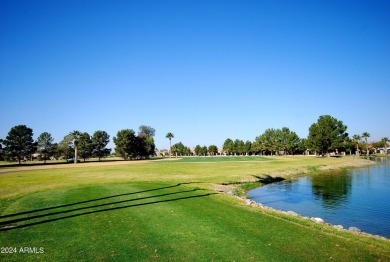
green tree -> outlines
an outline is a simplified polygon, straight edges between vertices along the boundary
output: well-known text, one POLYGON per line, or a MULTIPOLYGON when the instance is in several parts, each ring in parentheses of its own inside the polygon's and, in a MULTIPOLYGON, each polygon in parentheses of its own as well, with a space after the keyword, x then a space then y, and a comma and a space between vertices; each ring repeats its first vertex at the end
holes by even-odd
POLYGON ((166 134, 166 138, 168 138, 170 143, 170 147, 169 152, 170 158, 171 156, 171 139, 174 138, 174 134, 170 132, 169 132, 166 134))
POLYGON ((52 154, 51 154, 55 159, 59 159, 61 155, 61 152, 59 148, 59 144, 57 143, 53 143, 52 152, 52 154))
POLYGON ((156 147, 154 142, 154 138, 152 137, 147 137, 145 138, 146 158, 150 158, 148 157, 156 155, 156 147))
POLYGON ((4 148, 4 152, 7 158, 11 160, 17 159, 19 166, 24 158, 29 157, 36 152, 37 148, 37 143, 33 139, 33 130, 25 125, 19 125, 12 127, 6 138, 3 142, 5 147, 4 148))
POLYGON ((262 154, 261 145, 258 143, 260 142, 255 139, 255 140, 256 141, 252 142, 251 147, 251 152, 256 155, 257 153, 262 154))
POLYGON ((72 134, 69 134, 65 136, 64 137, 58 145, 58 149, 61 155, 67 160, 74 157, 74 146, 73 142, 74 140, 72 134))
POLYGON ((181 156, 185 154, 186 148, 182 143, 183 142, 180 142, 175 144, 171 147, 172 153, 176 155, 176 158, 179 154, 181 156))
POLYGON ((171 147, 171 152, 176 155, 176 158, 178 154, 179 156, 181 152, 181 146, 180 148, 181 142, 180 142, 178 143, 177 143, 172 146, 171 147))
POLYGON ((359 143, 361 139, 361 136, 356 134, 354 135, 353 136, 353 141, 355 142, 356 146, 356 153, 354 154, 359 155, 359 143))
POLYGON ((67 134, 63 139, 58 145, 58 153, 63 156, 66 160, 67 161, 74 156, 72 154, 73 149, 72 147, 74 139, 72 134, 67 134))
POLYGON ((248 140, 245 142, 244 148, 244 152, 246 155, 250 155, 252 152, 252 142, 248 140))
POLYGON ((268 150, 271 151, 271 156, 273 153, 278 156, 280 144, 278 140, 278 138, 277 129, 271 128, 269 129, 267 129, 264 134, 265 138, 265 144, 268 150))
POLYGON ((228 138, 227 138, 224 143, 223 145, 223 149, 226 154, 229 155, 233 153, 234 149, 234 143, 232 139, 228 138))
POLYGON ((147 133, 140 132, 137 138, 136 139, 136 148, 135 157, 143 159, 148 158, 152 155, 156 154, 155 153, 155 146, 153 137, 151 137, 147 136, 147 133))
POLYGON ((294 154, 298 149, 298 145, 299 147, 300 140, 299 136, 288 128, 287 127, 283 127, 280 131, 279 129, 277 133, 278 136, 277 141, 279 141, 280 145, 279 145, 281 150, 286 154, 294 154))
POLYGON ((145 125, 141 125, 139 128, 139 133, 142 133, 146 135, 146 137, 154 137, 155 135, 155 129, 149 126, 145 125))
POLYGON ((210 145, 208 148, 208 150, 209 154, 213 156, 217 154, 218 152, 218 147, 215 145, 210 145))
POLYGON ((365 139, 366 155, 369 156, 369 148, 368 141, 368 137, 370 137, 370 134, 367 132, 363 132, 362 137, 362 138, 366 138, 365 139))
POLYGON ((99 158, 99 162, 100 161, 102 157, 108 156, 110 154, 111 150, 107 148, 106 147, 109 142, 109 136, 105 131, 97 130, 93 135, 91 139, 92 143, 92 152, 93 156, 97 156, 99 158))
POLYGON ((323 154, 329 151, 333 150, 337 151, 339 148, 343 147, 344 141, 348 138, 348 133, 346 133, 347 127, 343 122, 338 120, 334 118, 329 115, 324 115, 319 117, 317 123, 312 124, 309 129, 309 133, 307 141, 311 148, 323 154))
POLYGON ((236 139, 234 142, 234 153, 241 155, 243 155, 245 151, 245 144, 242 140, 236 139))
POLYGON ((79 138, 78 148, 79 146, 79 154, 82 159, 83 157, 83 159, 85 163, 86 159, 92 156, 92 143, 91 136, 86 132, 82 132, 79 138))
POLYGON ((203 146, 201 149, 201 155, 205 156, 209 153, 208 152, 207 146, 203 146))
POLYGON ((148 154, 146 144, 146 135, 145 133, 141 133, 136 137, 135 142, 135 153, 133 156, 133 158, 139 159, 143 159, 147 157, 148 154))
POLYGON ((344 146, 347 152, 348 150, 349 154, 350 155, 351 155, 353 150, 354 150, 355 147, 354 142, 354 141, 349 138, 347 138, 344 143, 344 146))
POLYGON ((50 133, 46 132, 42 132, 37 139, 37 151, 43 154, 44 163, 46 164, 46 161, 48 157, 52 152, 53 146, 53 139, 50 133))
POLYGON ((116 154, 121 156, 122 158, 126 160, 136 155, 136 139, 135 132, 131 129, 124 129, 117 132, 117 136, 113 138, 114 143, 116 146, 115 145, 115 150, 116 154))
POLYGON ((283 129, 276 129, 272 128, 266 129, 264 133, 256 138, 254 142, 252 147, 254 152, 271 152, 271 156, 275 151, 275 154, 294 154, 298 149, 300 145, 301 141, 297 134, 286 127, 281 128, 283 129))
POLYGON ((201 155, 202 151, 202 147, 200 145, 196 145, 194 150, 196 155, 198 156, 201 155))
POLYGON ((277 138, 277 130, 272 128, 270 128, 265 130, 263 134, 255 138, 255 147, 257 152, 262 152, 263 154, 270 153, 273 155, 273 152, 277 153, 279 145, 277 138))
POLYGON ((142 157, 149 158, 150 156, 154 156, 156 153, 156 147, 154 142, 155 130, 155 129, 149 126, 143 125, 142 125, 139 127, 140 133, 139 137, 143 137, 144 139, 144 149, 145 155, 142 157))
POLYGON ((383 147, 384 145, 383 141, 379 140, 380 141, 375 141, 371 143, 371 144, 374 149, 376 154, 378 148, 383 147))
POLYGON ((303 139, 300 139, 298 144, 296 153, 303 154, 306 150, 307 149, 306 144, 306 138, 301 138, 303 139))
POLYGON ((189 147, 185 147, 184 150, 184 154, 188 156, 192 155, 191 149, 189 147))

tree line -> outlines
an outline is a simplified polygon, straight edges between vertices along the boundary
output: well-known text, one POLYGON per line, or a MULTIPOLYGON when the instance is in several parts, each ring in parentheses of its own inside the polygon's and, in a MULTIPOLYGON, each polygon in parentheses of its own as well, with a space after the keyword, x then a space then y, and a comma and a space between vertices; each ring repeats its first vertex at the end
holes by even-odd
POLYGON ((176 156, 192 156, 190 155, 204 156, 208 155, 213 156, 218 154, 218 148, 216 145, 204 146, 196 145, 193 151, 191 148, 183 145, 180 141, 172 146, 171 147, 171 153, 175 155, 176 156))
POLYGON ((323 155, 332 152, 336 154, 343 152, 360 155, 364 150, 367 155, 376 148, 383 147, 385 152, 388 152, 387 148, 389 139, 385 137, 378 142, 368 143, 368 138, 371 135, 367 132, 363 132, 362 135, 353 135, 351 139, 347 132, 347 126, 341 121, 329 115, 323 115, 318 118, 317 122, 312 124, 309 129, 309 133, 307 138, 301 138, 293 131, 286 127, 280 129, 268 128, 260 135, 256 137, 254 141, 235 139, 227 138, 224 142, 222 148, 223 152, 218 152, 218 148, 215 145, 205 146, 196 145, 193 151, 188 147, 184 146, 181 142, 174 144, 171 148, 172 153, 179 156, 188 155, 195 155, 199 156, 206 155, 215 155, 219 153, 227 155, 289 155, 302 154, 309 152, 312 154, 319 154, 323 155))
MULTIPOLYGON (((308 151, 315 154, 321 154, 347 152, 359 155, 364 152, 368 155, 376 148, 383 147, 386 154, 388 153, 388 146, 389 138, 385 137, 376 142, 368 143, 369 133, 364 131, 361 135, 355 134, 351 138, 347 132, 347 126, 341 121, 329 115, 323 115, 318 118, 317 122, 312 124, 309 129, 308 138, 301 138, 293 131, 286 127, 280 129, 268 128, 253 141, 245 141, 238 139, 233 140, 228 137, 224 142, 222 148, 223 152, 219 152, 217 145, 204 146, 198 145, 192 150, 181 142, 171 145, 171 141, 175 136, 170 131, 166 136, 170 143, 170 149, 169 153, 177 156, 192 155, 204 156, 209 155, 213 156, 222 153, 228 155, 250 155, 254 154, 267 155, 287 155, 302 154, 308 151)), ((37 140, 33 141, 33 130, 24 125, 19 125, 12 128, 5 139, 0 141, 0 159, 19 162, 30 159, 34 153, 39 153, 44 162, 50 158, 71 160, 77 163, 79 157, 85 160, 91 157, 103 158, 111 154, 111 149, 106 148, 110 138, 107 132, 99 130, 90 135, 86 132, 74 131, 65 136, 59 143, 55 143, 50 133, 44 132, 38 136, 37 140)), ((141 125, 137 134, 133 129, 125 129, 118 131, 113 140, 115 147, 115 154, 125 159, 144 159, 155 155, 156 148, 154 141, 155 129, 149 126, 141 125)))
MULTIPOLYGON (((92 136, 86 132, 73 131, 68 134, 58 143, 54 143, 54 139, 50 133, 44 132, 39 135, 35 142, 33 138, 33 130, 25 125, 18 125, 12 127, 5 139, 0 139, 0 158, 9 161, 16 161, 20 164, 26 160, 32 160, 34 154, 37 154, 45 163, 49 159, 64 159, 68 162, 72 161, 75 163, 79 162, 79 157, 85 161, 89 158, 94 157, 100 159, 111 155, 111 149, 107 148, 110 138, 107 132, 101 130, 95 131, 92 136)), ((139 133, 136 135, 133 129, 126 129, 118 131, 116 137, 112 138, 115 145, 115 153, 125 159, 143 159, 155 155, 155 146, 153 137, 155 133, 155 128, 143 125, 139 127, 139 133)))

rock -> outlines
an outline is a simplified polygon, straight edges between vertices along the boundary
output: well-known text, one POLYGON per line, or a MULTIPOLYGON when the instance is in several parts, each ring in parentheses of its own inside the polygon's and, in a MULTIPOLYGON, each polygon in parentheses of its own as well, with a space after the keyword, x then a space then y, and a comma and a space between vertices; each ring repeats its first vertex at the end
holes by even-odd
POLYGON ((348 231, 353 232, 355 232, 358 233, 362 231, 358 228, 356 227, 350 227, 349 226, 348 231))
POLYGON ((249 199, 245 199, 244 202, 246 205, 250 205, 251 204, 251 200, 249 199))
POLYGON ((342 225, 334 225, 333 227, 340 230, 344 228, 343 227, 342 225))
POLYGON ((312 217, 311 220, 317 223, 324 223, 325 221, 323 219, 316 217, 312 217))

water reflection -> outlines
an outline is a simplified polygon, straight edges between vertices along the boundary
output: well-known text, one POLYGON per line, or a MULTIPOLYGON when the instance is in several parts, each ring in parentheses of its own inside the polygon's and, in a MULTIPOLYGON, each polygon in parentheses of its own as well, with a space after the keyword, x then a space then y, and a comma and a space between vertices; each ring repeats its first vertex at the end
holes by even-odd
POLYGON ((352 176, 346 171, 331 172, 324 174, 313 176, 311 180, 312 190, 314 195, 316 199, 322 200, 322 204, 324 208, 328 208, 332 209, 340 206, 347 201, 351 191, 352 185, 352 176))

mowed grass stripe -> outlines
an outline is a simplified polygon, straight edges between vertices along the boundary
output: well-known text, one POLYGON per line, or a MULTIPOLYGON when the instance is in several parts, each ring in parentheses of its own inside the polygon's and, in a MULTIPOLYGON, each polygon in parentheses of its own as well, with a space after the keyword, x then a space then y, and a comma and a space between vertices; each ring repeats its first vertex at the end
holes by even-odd
MULTIPOLYGON (((38 209, 16 213, 5 215, 0 216, 0 219, 22 215, 36 213, 38 212, 52 210, 60 208, 64 208, 86 204, 109 199, 117 199, 120 197, 127 196, 155 191, 159 191, 170 188, 178 187, 179 186, 183 184, 179 182, 179 184, 157 188, 155 188, 148 190, 131 192, 127 193, 123 193, 115 195, 101 197, 94 199, 85 200, 78 202, 76 202, 60 205, 48 207, 38 209)), ((138 200, 141 198, 137 198, 139 199, 124 200, 116 202, 117 203, 121 203, 121 202, 138 200)), ((150 197, 144 197, 146 198, 150 198, 154 196, 148 196, 150 197)), ((98 204, 101 206, 107 204, 98 204)), ((176 194, 174 193, 168 193, 171 194, 176 194)), ((74 208, 77 209, 81 209, 79 208, 74 208)))
MULTIPOLYGON (((50 222, 66 218, 70 218, 79 216, 125 208, 158 203, 166 201, 173 201, 182 200, 194 197, 198 197, 207 196, 214 193, 204 193, 202 189, 197 188, 191 189, 181 187, 181 183, 175 185, 165 186, 146 190, 136 191, 112 195, 65 204, 41 208, 37 208, 19 212, 11 213, 6 211, 8 214, 0 216, 0 225, 0 231, 11 230, 15 228, 28 226, 50 222), (39 220, 35 222, 29 222, 32 220, 39 220), (5 228, 1 228, 2 226, 6 226, 5 228)), ((26 205, 18 201, 12 205, 19 208, 26 205)), ((36 204, 42 203, 42 194, 38 194, 38 200, 36 204)), ((35 206, 29 199, 29 206, 35 206)), ((82 190, 85 192, 88 188, 82 190)), ((64 193, 69 195, 69 192, 64 193)))

